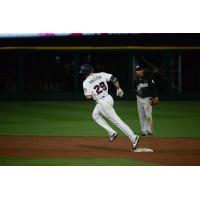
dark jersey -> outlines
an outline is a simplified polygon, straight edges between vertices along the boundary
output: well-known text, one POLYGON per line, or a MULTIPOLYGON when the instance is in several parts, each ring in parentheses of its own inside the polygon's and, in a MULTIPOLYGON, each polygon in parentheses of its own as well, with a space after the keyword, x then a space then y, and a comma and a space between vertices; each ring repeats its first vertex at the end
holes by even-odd
POLYGON ((149 77, 144 74, 144 76, 142 77, 137 76, 137 77, 134 82, 134 86, 136 93, 136 95, 142 98, 153 96, 151 97, 157 97, 157 91, 155 87, 154 81, 153 79, 149 77))

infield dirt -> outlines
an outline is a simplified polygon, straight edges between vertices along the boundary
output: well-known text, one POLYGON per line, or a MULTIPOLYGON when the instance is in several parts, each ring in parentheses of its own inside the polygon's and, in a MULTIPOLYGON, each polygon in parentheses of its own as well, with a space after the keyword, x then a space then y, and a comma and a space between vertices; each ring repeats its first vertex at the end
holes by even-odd
POLYGON ((125 159, 129 159, 141 161, 148 162, 160 165, 182 165, 186 166, 195 165, 200 165, 200 138, 163 138, 149 137, 141 138, 138 147, 152 148, 155 151, 152 153, 138 153, 130 151, 131 149, 131 144, 126 137, 119 137, 112 143, 109 142, 107 137, 50 137, 28 136, 0 136, 0 157, 12 157, 35 158, 104 158, 125 159))

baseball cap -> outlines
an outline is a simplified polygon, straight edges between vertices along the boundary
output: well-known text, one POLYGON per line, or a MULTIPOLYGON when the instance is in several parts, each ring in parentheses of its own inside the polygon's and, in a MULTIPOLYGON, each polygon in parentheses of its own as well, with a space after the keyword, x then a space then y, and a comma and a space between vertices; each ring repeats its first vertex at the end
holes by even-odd
POLYGON ((138 65, 135 67, 136 72, 137 71, 139 71, 143 69, 143 67, 138 65))

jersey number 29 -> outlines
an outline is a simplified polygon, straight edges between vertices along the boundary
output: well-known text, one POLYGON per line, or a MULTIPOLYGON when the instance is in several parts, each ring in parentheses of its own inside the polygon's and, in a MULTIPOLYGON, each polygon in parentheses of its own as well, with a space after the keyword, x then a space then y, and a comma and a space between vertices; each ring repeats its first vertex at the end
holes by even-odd
POLYGON ((107 90, 107 88, 104 82, 100 82, 102 83, 99 83, 99 85, 95 85, 94 88, 96 91, 96 92, 98 95, 104 91, 102 90, 107 90))

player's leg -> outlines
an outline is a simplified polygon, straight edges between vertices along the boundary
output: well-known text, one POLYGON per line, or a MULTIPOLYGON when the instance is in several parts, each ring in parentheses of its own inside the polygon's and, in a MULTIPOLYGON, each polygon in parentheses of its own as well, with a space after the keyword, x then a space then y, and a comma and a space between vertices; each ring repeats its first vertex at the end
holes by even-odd
POLYGON ((127 135, 132 142, 133 143, 135 142, 136 136, 133 131, 129 128, 129 126, 122 121, 115 111, 113 107, 113 101, 112 97, 108 97, 108 99, 103 101, 100 104, 99 102, 100 110, 101 114, 111 121, 114 124, 126 135, 127 135))
POLYGON ((147 133, 147 132, 146 117, 143 103, 142 99, 137 98, 137 106, 139 118, 141 127, 141 130, 142 134, 146 135, 147 133))
POLYGON ((152 110, 152 105, 149 104, 149 100, 147 97, 145 100, 144 107, 146 119, 146 123, 147 131, 149 134, 153 134, 153 125, 152 110))
POLYGON ((94 109, 92 115, 92 117, 96 122, 97 123, 103 128, 107 131, 110 137, 117 132, 113 130, 103 118, 99 110, 99 108, 98 104, 97 104, 94 109))
POLYGON ((143 136, 148 135, 148 122, 146 117, 145 110, 144 113, 145 117, 144 126, 143 131, 144 129, 143 133, 143 136))

